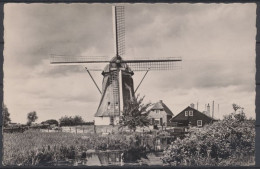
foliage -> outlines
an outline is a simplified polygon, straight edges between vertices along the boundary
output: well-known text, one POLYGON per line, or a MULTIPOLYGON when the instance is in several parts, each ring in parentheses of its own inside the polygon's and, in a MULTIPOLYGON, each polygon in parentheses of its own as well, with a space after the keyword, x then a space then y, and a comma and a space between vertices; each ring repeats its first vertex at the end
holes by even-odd
POLYGON ((42 124, 47 123, 50 125, 54 125, 58 126, 58 124, 59 124, 57 120, 53 119, 49 119, 51 120, 47 120, 40 123, 42 124))
POLYGON ((84 123, 84 121, 81 116, 76 115, 76 116, 73 117, 69 116, 71 117, 66 116, 62 117, 59 119, 61 127, 62 126, 72 126, 79 125, 83 123, 84 123))
POLYGON ((4 104, 2 104, 2 109, 3 113, 2 111, 3 115, 3 123, 5 127, 7 126, 10 121, 11 123, 10 114, 6 105, 4 104))
POLYGON ((254 163, 255 139, 255 134, 254 121, 246 119, 244 114, 237 115, 232 118, 225 118, 225 119, 206 126, 200 129, 190 133, 182 140, 181 139, 177 139, 164 151, 164 155, 163 159, 164 163, 172 165, 213 165, 217 166, 236 165, 246 165, 254 163))
POLYGON ((247 118, 244 112, 244 108, 240 106, 239 106, 236 104, 232 104, 232 106, 235 112, 232 113, 228 115, 224 116, 225 121, 226 120, 233 119, 233 118, 239 121, 243 121, 247 119, 247 118), (237 110, 238 110, 240 109, 240 110, 238 113, 237 110))
MULTIPOLYGON (((76 159, 81 157, 86 154, 87 150, 111 150, 132 151, 136 151, 138 152, 144 149, 143 140, 141 135, 137 133, 134 133, 130 135, 117 133, 108 135, 86 134, 65 133, 61 132, 48 133, 46 132, 39 132, 39 130, 28 130, 23 133, 4 133, 3 142, 4 146, 3 165, 20 165, 24 166, 37 165, 47 165, 52 162, 56 162, 61 160, 72 159, 76 159)), ((153 140, 152 136, 146 139, 148 140, 153 140)), ((150 145, 147 147, 151 147, 154 145, 150 145)))
POLYGON ((125 127, 127 126, 129 129, 135 131, 137 126, 144 127, 144 126, 148 126, 150 122, 148 118, 148 116, 150 112, 151 111, 147 109, 152 105, 150 103, 146 104, 142 104, 144 97, 141 98, 140 99, 138 94, 137 98, 132 101, 129 101, 127 105, 128 106, 125 106, 123 114, 122 119, 120 126, 120 128, 125 127))
POLYGON ((239 109, 243 109, 244 108, 240 106, 234 103, 233 102, 232 106, 235 112, 239 109))
POLYGON ((16 133, 12 134, 8 133, 4 133, 4 159, 3 161, 4 165, 36 165, 43 164, 47 162, 59 160, 60 159, 71 158, 75 155, 73 150, 80 147, 76 146, 77 137, 73 137, 73 134, 61 133, 42 133, 37 130, 29 130, 22 133, 16 133))
POLYGON ((37 113, 34 111, 33 111, 27 114, 27 124, 30 125, 33 123, 31 122, 35 122, 38 118, 37 113))

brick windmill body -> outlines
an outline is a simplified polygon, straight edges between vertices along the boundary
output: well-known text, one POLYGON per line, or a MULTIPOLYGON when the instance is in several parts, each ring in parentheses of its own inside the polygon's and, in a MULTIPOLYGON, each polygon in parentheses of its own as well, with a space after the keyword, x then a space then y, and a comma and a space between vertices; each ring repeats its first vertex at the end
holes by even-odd
POLYGON ((181 58, 171 57, 166 58, 146 59, 125 60, 121 58, 125 52, 125 35, 124 12, 124 6, 113 6, 113 22, 115 45, 115 55, 110 61, 108 57, 70 57, 58 55, 51 55, 51 64, 85 64, 89 66, 94 63, 108 63, 105 67, 102 72, 103 78, 102 87, 102 91, 101 91, 89 71, 99 71, 101 70, 91 69, 85 67, 90 76, 101 94, 101 99, 97 110, 94 117, 95 119, 95 125, 118 125, 120 121, 121 116, 125 106, 131 101, 135 100, 135 93, 147 74, 151 70, 171 70, 176 68, 177 62, 181 61, 181 58), (146 72, 138 86, 134 91, 133 74, 134 76, 134 71, 146 71, 146 72))

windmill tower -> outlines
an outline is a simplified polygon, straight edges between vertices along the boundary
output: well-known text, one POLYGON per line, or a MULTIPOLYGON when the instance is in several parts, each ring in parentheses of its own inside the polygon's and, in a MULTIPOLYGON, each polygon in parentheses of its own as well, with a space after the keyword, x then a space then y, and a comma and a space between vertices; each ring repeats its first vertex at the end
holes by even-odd
POLYGON ((171 57, 166 58, 144 59, 126 60, 121 57, 125 54, 125 31, 124 6, 113 6, 112 10, 113 12, 113 25, 115 45, 115 54, 110 61, 108 57, 95 56, 97 57, 71 57, 59 55, 52 55, 50 64, 83 64, 88 65, 86 69, 101 94, 101 99, 96 113, 95 114, 95 125, 115 125, 119 124, 120 118, 124 109, 124 108, 129 101, 133 101, 135 98, 135 93, 145 77, 149 70, 169 70, 176 69, 177 63, 181 61, 181 58, 171 57), (101 91, 93 78, 90 73, 90 71, 101 71, 96 69, 89 69, 93 63, 107 63, 107 64, 102 72, 103 77, 102 88, 102 93, 101 91), (134 91, 134 86, 132 77, 135 73, 132 71, 147 71, 136 89, 134 91))

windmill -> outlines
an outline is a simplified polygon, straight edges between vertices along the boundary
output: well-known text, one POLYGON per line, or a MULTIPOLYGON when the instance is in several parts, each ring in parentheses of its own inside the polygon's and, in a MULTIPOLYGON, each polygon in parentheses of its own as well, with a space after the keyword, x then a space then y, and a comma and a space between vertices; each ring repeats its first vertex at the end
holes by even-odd
POLYGON ((95 114, 95 124, 98 125, 110 125, 108 124, 117 125, 118 124, 122 115, 123 110, 127 103, 135 98, 135 94, 148 72, 152 70, 169 70, 176 69, 177 63, 181 61, 181 58, 175 57, 161 58, 151 59, 130 59, 126 60, 122 58, 125 53, 125 27, 124 10, 124 6, 112 6, 113 16, 113 26, 115 45, 115 54, 113 58, 109 60, 109 57, 100 56, 84 57, 73 57, 61 55, 51 55, 51 64, 85 64, 89 66, 85 67, 90 76, 101 94, 101 99, 96 113, 95 114), (103 77, 102 88, 102 92, 99 88, 92 76, 90 71, 101 71, 98 69, 91 69, 87 68, 95 63, 107 63, 107 64, 102 72, 103 77), (134 91, 134 85, 132 77, 134 75, 134 71, 147 71, 144 75, 137 88, 134 91))

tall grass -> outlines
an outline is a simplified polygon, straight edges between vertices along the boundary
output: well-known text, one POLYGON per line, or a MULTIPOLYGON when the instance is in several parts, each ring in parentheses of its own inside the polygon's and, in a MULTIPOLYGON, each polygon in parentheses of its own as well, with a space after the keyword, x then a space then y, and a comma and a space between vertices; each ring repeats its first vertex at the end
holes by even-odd
POLYGON ((4 165, 35 165, 51 161, 54 161, 67 158, 71 158, 76 155, 75 152, 76 149, 80 149, 82 151, 86 151, 86 146, 84 146, 85 142, 84 142, 79 139, 79 135, 68 133, 42 133, 36 130, 29 130, 23 133, 4 133, 4 140, 3 138, 4 148, 3 161, 4 165))
POLYGON ((103 136, 99 134, 80 134, 61 132, 49 133, 45 132, 41 132, 38 130, 29 130, 22 133, 4 133, 4 138, 3 140, 4 144, 3 165, 20 165, 24 166, 35 165, 44 165, 61 160, 84 158, 86 157, 86 151, 91 149, 96 150, 118 150, 127 151, 132 150, 141 151, 144 147, 141 143, 141 139, 140 135, 136 134, 128 135, 118 133, 109 135, 103 136))

